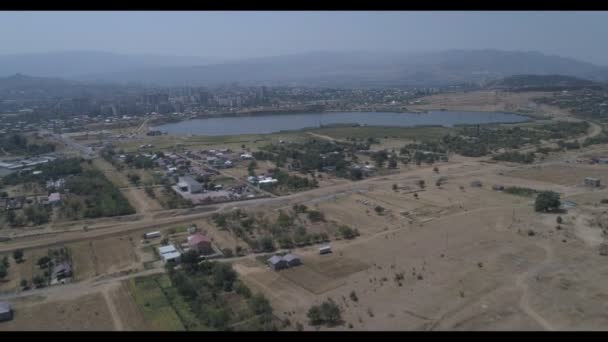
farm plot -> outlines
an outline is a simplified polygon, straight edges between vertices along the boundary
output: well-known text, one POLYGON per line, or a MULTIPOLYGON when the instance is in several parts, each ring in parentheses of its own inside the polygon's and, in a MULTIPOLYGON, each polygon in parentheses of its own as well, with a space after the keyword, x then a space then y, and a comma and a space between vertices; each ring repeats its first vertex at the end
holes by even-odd
POLYGON ((82 242, 70 245, 74 266, 74 271, 76 279, 81 280, 96 276, 139 266, 140 259, 135 250, 134 238, 129 236, 121 236, 85 242, 82 242))
POLYGON ((150 330, 165 331, 179 331, 186 330, 178 315, 156 280, 158 277, 140 277, 129 280, 128 285, 131 294, 133 298, 144 318, 146 325, 150 330))
POLYGON ((605 183, 608 179, 606 176, 608 175, 608 167, 602 165, 588 166, 576 165, 578 166, 568 165, 552 165, 550 166, 540 166, 516 170, 508 173, 508 176, 534 180, 542 182, 546 182, 569 186, 582 186, 585 177, 594 177, 598 178, 605 183))
POLYGON ((340 279, 336 279, 316 271, 304 264, 294 268, 278 271, 279 274, 297 285, 317 295, 338 287, 344 285, 344 281, 340 279))
POLYGON ((99 293, 95 293, 69 300, 52 302, 34 303, 18 302, 14 304, 14 320, 0 323, 0 330, 7 331, 38 331, 42 330, 59 331, 106 331, 113 330, 114 327, 112 318, 103 295, 99 293))
POLYGON ((41 249, 28 250, 24 252, 23 262, 19 263, 15 262, 12 256, 7 254, 10 264, 6 278, 2 281, 0 281, 0 291, 12 291, 19 288, 21 280, 27 280, 30 285, 33 278, 37 275, 42 275, 43 271, 37 264, 37 261, 42 257, 47 256, 49 249, 43 248, 41 249))

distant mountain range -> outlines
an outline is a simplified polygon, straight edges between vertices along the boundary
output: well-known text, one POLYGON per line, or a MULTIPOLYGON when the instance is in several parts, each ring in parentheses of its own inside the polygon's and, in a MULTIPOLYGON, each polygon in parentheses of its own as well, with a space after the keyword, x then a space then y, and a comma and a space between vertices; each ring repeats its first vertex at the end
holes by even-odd
POLYGON ((113 83, 126 83, 133 82, 150 85, 198 85, 213 86, 233 83, 250 84, 318 86, 336 87, 441 86, 468 83, 487 84, 504 77, 526 74, 571 76, 594 81, 608 81, 608 67, 599 66, 573 59, 533 52, 486 50, 452 50, 448 51, 411 54, 355 51, 351 52, 314 52, 280 56, 227 61, 209 58, 189 57, 131 56, 100 52, 73 52, 8 56, 0 56, 0 76, 18 73, 49 77, 58 77, 84 81, 101 81, 113 83))
POLYGON ((145 55, 128 55, 96 51, 69 51, 65 52, 58 52, 0 55, 0 76, 7 76, 17 74, 35 75, 39 77, 78 78, 84 75, 123 72, 129 72, 135 70, 148 68, 181 67, 222 62, 224 60, 217 58, 173 56, 145 55))

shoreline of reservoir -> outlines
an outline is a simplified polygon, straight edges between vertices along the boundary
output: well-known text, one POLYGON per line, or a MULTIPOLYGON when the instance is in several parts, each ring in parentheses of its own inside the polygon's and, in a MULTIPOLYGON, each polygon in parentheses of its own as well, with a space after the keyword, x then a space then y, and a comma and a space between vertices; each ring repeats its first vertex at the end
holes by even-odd
POLYGON ((444 111, 431 111, 424 113, 405 112, 401 113, 391 112, 325 112, 283 113, 222 116, 218 116, 203 118, 196 118, 158 125, 150 129, 174 135, 199 135, 212 136, 254 134, 267 134, 288 131, 296 131, 304 129, 330 127, 338 125, 347 126, 373 126, 396 127, 436 126, 451 127, 463 125, 519 123, 531 121, 530 117, 520 114, 500 112, 444 111))

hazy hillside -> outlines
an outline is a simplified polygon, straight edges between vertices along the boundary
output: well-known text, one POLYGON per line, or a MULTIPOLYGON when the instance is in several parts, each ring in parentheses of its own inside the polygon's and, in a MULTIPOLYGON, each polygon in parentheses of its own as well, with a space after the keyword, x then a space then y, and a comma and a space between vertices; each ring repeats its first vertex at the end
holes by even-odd
POLYGON ((570 76, 558 75, 515 75, 491 83, 487 86, 492 89, 507 89, 513 91, 524 91, 547 90, 552 91, 572 89, 579 89, 583 88, 592 89, 597 89, 602 88, 605 84, 589 80, 570 76))
POLYGON ((487 50, 455 50, 449 51, 412 54, 355 51, 349 52, 316 52, 239 60, 212 64, 213 59, 194 57, 132 56, 101 52, 72 52, 20 55, 0 55, 0 77, 20 73, 45 77, 59 77, 82 81, 100 81, 125 83, 132 82, 162 85, 215 85, 232 83, 281 85, 292 84, 310 86, 349 87, 418 86, 437 86, 464 83, 488 83, 508 76, 525 74, 573 76, 593 80, 608 80, 608 68, 568 58, 547 55, 537 52, 522 52, 487 50))
POLYGON ((151 68, 173 66, 183 66, 200 65, 219 62, 219 59, 196 57, 162 56, 150 55, 126 55, 95 51, 71 51, 69 52, 58 52, 4 55, 0 55, 0 77, 12 75, 19 73, 44 77, 59 77, 63 78, 74 77, 91 74, 99 74, 116 72, 131 71, 144 68, 151 68))
POLYGON ((0 77, 0 97, 13 100, 18 99, 37 99, 63 97, 102 96, 106 95, 136 93, 140 88, 130 85, 121 85, 98 83, 90 83, 54 78, 35 77, 19 74, 6 77, 0 77))
POLYGON ((404 85, 419 86, 431 86, 473 82, 486 82, 517 74, 533 74, 544 75, 559 74, 603 81, 608 74, 608 68, 568 58, 547 55, 536 52, 517 52, 490 50, 455 50, 420 54, 389 54, 366 52, 321 52, 260 58, 210 65, 185 67, 149 68, 139 70, 95 75, 95 79, 122 82, 133 81, 171 85, 191 84, 196 85, 213 85, 233 82, 248 83, 288 84, 334 86, 400 86, 404 85))

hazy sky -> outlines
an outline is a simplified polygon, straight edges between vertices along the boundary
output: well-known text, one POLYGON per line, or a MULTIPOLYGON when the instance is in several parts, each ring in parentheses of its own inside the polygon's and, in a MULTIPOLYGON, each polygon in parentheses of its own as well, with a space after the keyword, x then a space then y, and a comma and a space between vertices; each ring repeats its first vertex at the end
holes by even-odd
POLYGON ((409 51, 426 50, 494 48, 508 50, 533 50, 576 58, 608 66, 608 12, 196 12, 0 12, 0 53, 45 52, 63 50, 99 50, 135 54, 141 53, 173 55, 225 57, 233 58, 287 54, 315 50, 400 50, 409 51))

